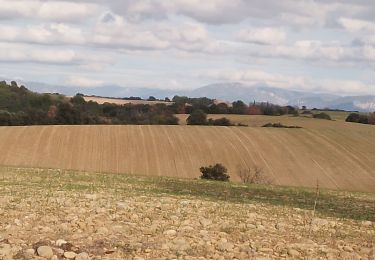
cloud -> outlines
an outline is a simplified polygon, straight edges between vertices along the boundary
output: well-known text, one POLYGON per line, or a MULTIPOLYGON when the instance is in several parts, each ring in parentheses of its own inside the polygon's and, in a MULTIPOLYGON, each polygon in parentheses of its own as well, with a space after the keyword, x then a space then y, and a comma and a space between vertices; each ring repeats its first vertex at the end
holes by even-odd
POLYGON ((0 43, 0 61, 7 62, 35 62, 39 63, 60 64, 71 64, 78 63, 79 59, 77 54, 75 51, 68 49, 54 49, 38 48, 27 46, 29 45, 16 44, 0 43))
POLYGON ((350 65, 354 66, 368 64, 375 64, 374 50, 375 46, 356 44, 345 44, 338 42, 325 42, 314 40, 300 40, 288 45, 266 46, 262 46, 258 48, 247 50, 247 55, 251 57, 265 58, 272 59, 297 60, 305 63, 309 62, 318 63, 324 66, 335 66, 337 67, 350 65))
POLYGON ((68 25, 60 23, 51 23, 53 24, 31 25, 24 27, 20 27, 12 25, 0 25, 0 40, 4 41, 13 42, 33 43, 42 44, 84 44, 85 40, 81 29, 76 27, 74 28, 68 25))
POLYGON ((370 84, 355 80, 351 80, 329 79, 325 78, 321 79, 317 79, 307 76, 295 76, 280 74, 275 74, 260 70, 253 70, 249 69, 247 70, 219 69, 201 72, 200 77, 217 81, 235 82, 239 82, 251 85, 264 84, 273 87, 306 91, 339 93, 348 95, 369 94, 373 94, 375 90, 375 84, 370 84))
POLYGON ((83 67, 96 64, 101 64, 101 67, 112 63, 112 57, 105 54, 95 54, 85 51, 79 51, 67 48, 47 47, 36 46, 24 44, 20 44, 8 43, 0 42, 0 62, 11 62, 15 63, 20 62, 39 63, 59 65, 81 66, 83 67))
POLYGON ((23 0, 0 0, 0 19, 11 19, 22 18, 37 19, 49 21, 62 22, 78 22, 83 21, 90 17, 94 16, 98 10, 98 6, 94 4, 88 3, 78 3, 67 1, 53 1, 23 0))
POLYGON ((244 42, 259 44, 271 45, 275 45, 284 43, 286 39, 286 34, 283 30, 276 28, 272 28, 266 27, 268 28, 255 28, 251 29, 243 30, 238 33, 237 39, 244 42))
POLYGON ((367 95, 365 94, 373 95, 375 92, 375 84, 367 83, 362 82, 357 80, 349 80, 327 79, 322 79, 317 82, 317 87, 314 89, 317 89, 321 91, 341 93, 349 95, 367 95))
POLYGON ((100 80, 98 80, 91 78, 80 76, 70 76, 65 82, 67 85, 75 87, 99 87, 104 85, 104 82, 100 80))
POLYGON ((338 23, 345 29, 350 32, 367 31, 375 31, 375 22, 365 21, 366 20, 355 19, 342 17, 338 19, 338 23))
POLYGON ((306 86, 306 79, 302 77, 289 76, 278 74, 274 74, 270 73, 260 70, 244 70, 222 69, 216 70, 209 70, 204 72, 200 74, 201 77, 206 78, 213 79, 217 81, 239 82, 251 84, 265 84, 276 87, 283 88, 299 87, 300 88, 306 86))

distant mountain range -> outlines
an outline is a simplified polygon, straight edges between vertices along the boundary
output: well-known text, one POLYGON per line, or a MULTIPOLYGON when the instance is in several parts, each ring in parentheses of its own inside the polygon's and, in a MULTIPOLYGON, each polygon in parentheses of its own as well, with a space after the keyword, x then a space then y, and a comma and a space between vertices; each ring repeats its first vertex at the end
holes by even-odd
POLYGON ((351 111, 375 111, 375 95, 367 96, 346 96, 344 97, 337 95, 322 93, 314 93, 282 89, 263 85, 247 85, 240 83, 223 83, 213 84, 192 90, 172 90, 148 88, 123 87, 112 85, 92 88, 70 87, 44 84, 44 83, 29 82, 24 84, 31 90, 44 93, 51 92, 55 92, 67 95, 74 95, 77 93, 82 93, 86 95, 93 95, 109 97, 121 97, 138 96, 144 98, 151 96, 155 96, 157 98, 172 97, 175 95, 183 95, 191 97, 206 97, 213 98, 225 101, 231 101, 242 100, 245 102, 268 102, 281 105, 306 106, 309 108, 322 108, 339 109, 351 111))

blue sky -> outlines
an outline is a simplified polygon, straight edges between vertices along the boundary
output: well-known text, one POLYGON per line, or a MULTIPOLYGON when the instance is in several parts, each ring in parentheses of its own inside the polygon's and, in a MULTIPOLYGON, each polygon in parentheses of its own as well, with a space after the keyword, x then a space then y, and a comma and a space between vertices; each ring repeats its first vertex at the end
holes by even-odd
POLYGON ((205 1, 191 0, 110 0, 106 1, 0 0, 0 77, 26 82, 32 81, 76 87, 98 87, 112 84, 127 87, 142 87, 176 89, 193 89, 207 84, 221 82, 242 82, 249 85, 265 84, 279 88, 318 92, 326 92, 344 95, 362 95, 375 94, 375 2, 371 0, 242 0, 209 0, 205 1))

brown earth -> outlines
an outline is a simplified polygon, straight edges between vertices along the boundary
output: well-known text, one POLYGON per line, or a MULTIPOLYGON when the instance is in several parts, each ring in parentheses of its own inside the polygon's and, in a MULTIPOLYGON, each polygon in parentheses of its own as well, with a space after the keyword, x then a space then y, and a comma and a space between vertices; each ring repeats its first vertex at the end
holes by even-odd
MULTIPOLYGON (((321 187, 336 189, 353 190, 375 192, 375 127, 371 126, 313 119, 286 118, 288 124, 304 126, 304 129, 284 129, 252 127, 215 127, 193 126, 54 126, 0 127, 0 165, 65 169, 71 169, 92 172, 105 172, 124 173, 151 176, 175 176, 185 178, 199 178, 199 168, 208 164, 221 163, 228 167, 232 180, 238 181, 237 170, 239 166, 243 168, 257 166, 263 169, 264 174, 273 180, 273 184, 303 186, 315 186, 318 180, 321 187)), ((271 121, 270 117, 247 117, 249 121, 256 118, 257 124, 271 121)))

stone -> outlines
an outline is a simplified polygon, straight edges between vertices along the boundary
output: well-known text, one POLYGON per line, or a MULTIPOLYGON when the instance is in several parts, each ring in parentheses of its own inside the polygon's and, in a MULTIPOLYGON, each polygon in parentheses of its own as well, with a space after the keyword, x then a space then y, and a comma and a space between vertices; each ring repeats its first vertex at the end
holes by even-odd
POLYGON ((173 229, 165 231, 164 230, 163 234, 169 236, 174 236, 178 233, 177 232, 176 230, 171 230, 173 229))
POLYGON ((88 260, 90 259, 89 255, 85 252, 84 252, 77 254, 75 258, 75 260, 88 260))
POLYGON ((64 257, 68 259, 75 259, 75 258, 77 254, 74 252, 69 251, 64 253, 64 257))
POLYGON ((66 241, 62 239, 58 239, 55 244, 57 245, 55 246, 61 247, 62 245, 67 244, 67 241, 66 241))
POLYGON ((289 249, 288 251, 288 255, 290 255, 292 257, 299 257, 300 256, 300 252, 294 249, 289 249))
POLYGON ((51 247, 47 246, 40 246, 39 248, 38 246, 37 252, 39 256, 44 257, 48 259, 51 259, 53 255, 54 255, 51 247))
POLYGON ((210 226, 212 223, 212 221, 208 219, 202 219, 199 221, 202 226, 205 227, 210 226))
POLYGON ((269 248, 261 248, 260 247, 259 252, 270 254, 273 253, 273 250, 269 248))
POLYGON ((35 250, 31 248, 32 249, 29 249, 25 250, 25 255, 28 256, 34 256, 35 252, 35 250))
POLYGON ((11 247, 9 244, 0 244, 0 259, 1 259, 5 258, 3 259, 11 258, 12 254, 11 247))
POLYGON ((174 249, 176 251, 185 251, 189 249, 190 249, 190 244, 183 238, 178 238, 173 241, 172 249, 174 249))
POLYGON ((362 224, 364 227, 371 227, 372 226, 372 222, 370 221, 363 221, 362 224))
POLYGON ((218 243, 218 249, 221 251, 225 251, 229 252, 233 251, 234 245, 232 243, 228 242, 222 242, 218 243))

